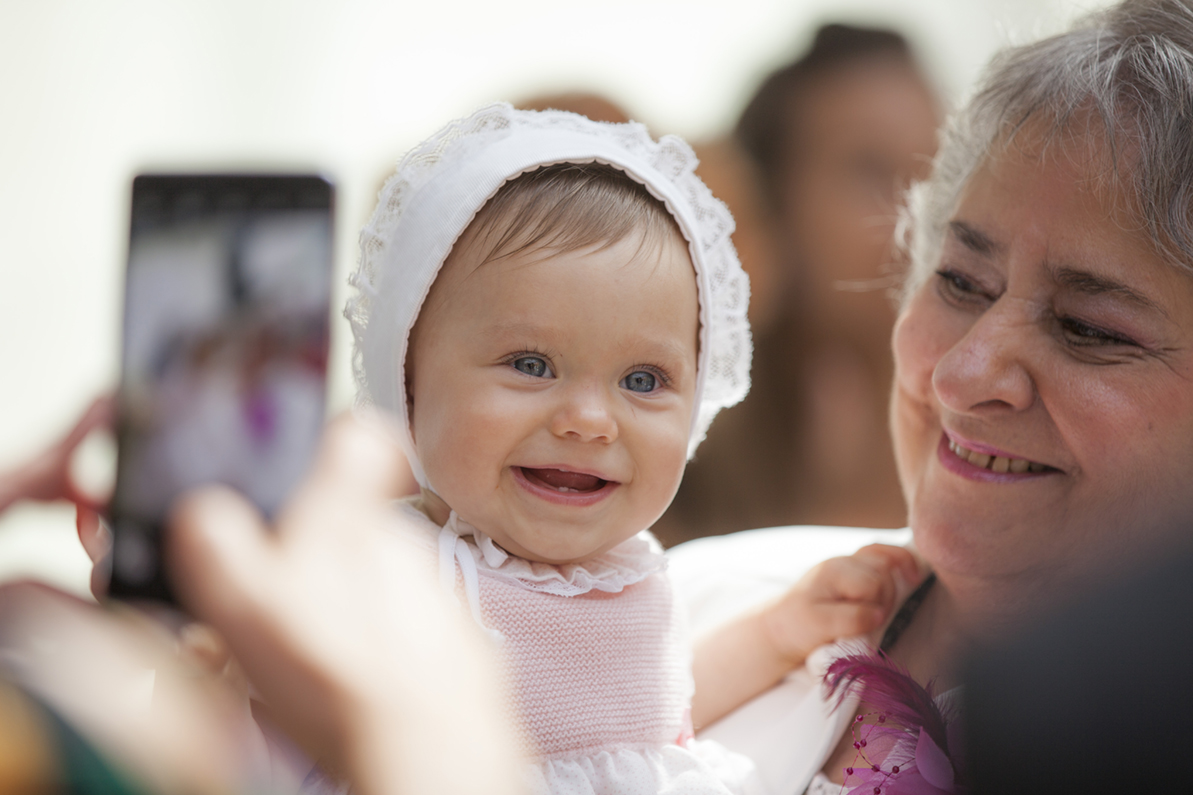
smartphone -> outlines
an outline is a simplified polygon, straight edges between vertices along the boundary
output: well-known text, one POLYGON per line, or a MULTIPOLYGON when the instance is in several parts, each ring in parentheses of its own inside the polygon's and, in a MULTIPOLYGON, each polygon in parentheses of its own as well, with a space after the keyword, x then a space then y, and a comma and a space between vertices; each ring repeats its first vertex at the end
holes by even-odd
POLYGON ((333 186, 318 175, 147 175, 137 176, 133 182, 117 427, 118 458, 116 484, 107 519, 114 535, 109 596, 177 604, 162 558, 164 528, 173 502, 187 489, 221 483, 238 490, 271 518, 306 471, 318 445, 325 418, 333 237, 333 186))

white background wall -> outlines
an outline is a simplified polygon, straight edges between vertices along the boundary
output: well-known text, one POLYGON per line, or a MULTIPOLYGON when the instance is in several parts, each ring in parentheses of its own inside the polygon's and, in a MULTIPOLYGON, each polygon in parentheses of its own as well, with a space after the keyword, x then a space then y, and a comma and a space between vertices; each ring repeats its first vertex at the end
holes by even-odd
MULTIPOLYGON (((544 91, 584 88, 609 94, 655 130, 699 138, 727 130, 760 78, 803 46, 817 23, 832 19, 897 26, 912 39, 948 101, 958 99, 994 48, 1054 31, 1075 15, 1106 0, 603 0, 599 2, 410 0, 104 0, 0 0, 0 471, 12 465, 63 430, 96 393, 113 388, 117 377, 127 197, 131 176, 143 169, 314 168, 332 175, 339 186, 338 284, 354 262, 355 233, 370 211, 381 179, 403 151, 447 121, 493 99, 515 100, 544 91)), ((22 506, 0 520, 0 580, 33 573, 84 592, 88 565, 73 537, 73 511, 64 507, 22 506)), ((347 327, 336 316, 331 399, 336 409, 351 405, 347 327)), ((111 464, 111 452, 98 445, 89 454, 93 471, 111 464)))

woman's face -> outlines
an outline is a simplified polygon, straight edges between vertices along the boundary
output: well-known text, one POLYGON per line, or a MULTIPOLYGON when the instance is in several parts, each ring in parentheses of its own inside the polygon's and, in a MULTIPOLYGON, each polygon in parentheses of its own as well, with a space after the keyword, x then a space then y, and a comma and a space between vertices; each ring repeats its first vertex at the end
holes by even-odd
POLYGON ((984 578, 1039 576, 1137 550, 1153 540, 1162 524, 1193 515, 1193 278, 1164 261, 1153 249, 1145 232, 1097 175, 1105 172, 1101 155, 1073 146, 1052 149, 1047 157, 1012 150, 993 156, 971 179, 952 218, 937 271, 917 291, 900 314, 893 337, 896 368, 891 417, 897 460, 918 548, 939 571, 984 578))

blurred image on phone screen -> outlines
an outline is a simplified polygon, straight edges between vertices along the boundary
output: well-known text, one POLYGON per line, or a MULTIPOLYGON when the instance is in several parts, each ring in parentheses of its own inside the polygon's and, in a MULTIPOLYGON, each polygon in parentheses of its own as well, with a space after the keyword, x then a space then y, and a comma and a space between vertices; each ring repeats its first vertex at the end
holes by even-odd
POLYGON ((307 176, 148 176, 135 179, 125 301, 123 368, 119 405, 117 483, 110 514, 114 537, 111 595, 173 600, 161 563, 161 535, 171 504, 185 490, 207 484, 224 484, 240 491, 268 517, 280 507, 312 460, 324 421, 332 259, 332 188, 323 178, 307 176))

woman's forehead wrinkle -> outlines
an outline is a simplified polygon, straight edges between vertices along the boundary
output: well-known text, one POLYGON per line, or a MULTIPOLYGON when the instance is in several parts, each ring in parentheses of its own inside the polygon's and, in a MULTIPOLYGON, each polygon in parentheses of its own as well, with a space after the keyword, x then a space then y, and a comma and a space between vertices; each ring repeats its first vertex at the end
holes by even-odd
POLYGON ((1154 300, 1123 283, 1109 277, 1092 273, 1070 266, 1052 267, 1052 279, 1059 286, 1084 295, 1095 296, 1106 295, 1124 299, 1142 308, 1158 312, 1167 319, 1171 319, 1166 309, 1154 300))
POLYGON ((949 221, 949 228, 955 238, 963 245, 976 253, 987 255, 994 255, 1001 254, 1005 247, 985 233, 968 222, 957 220, 949 221))

